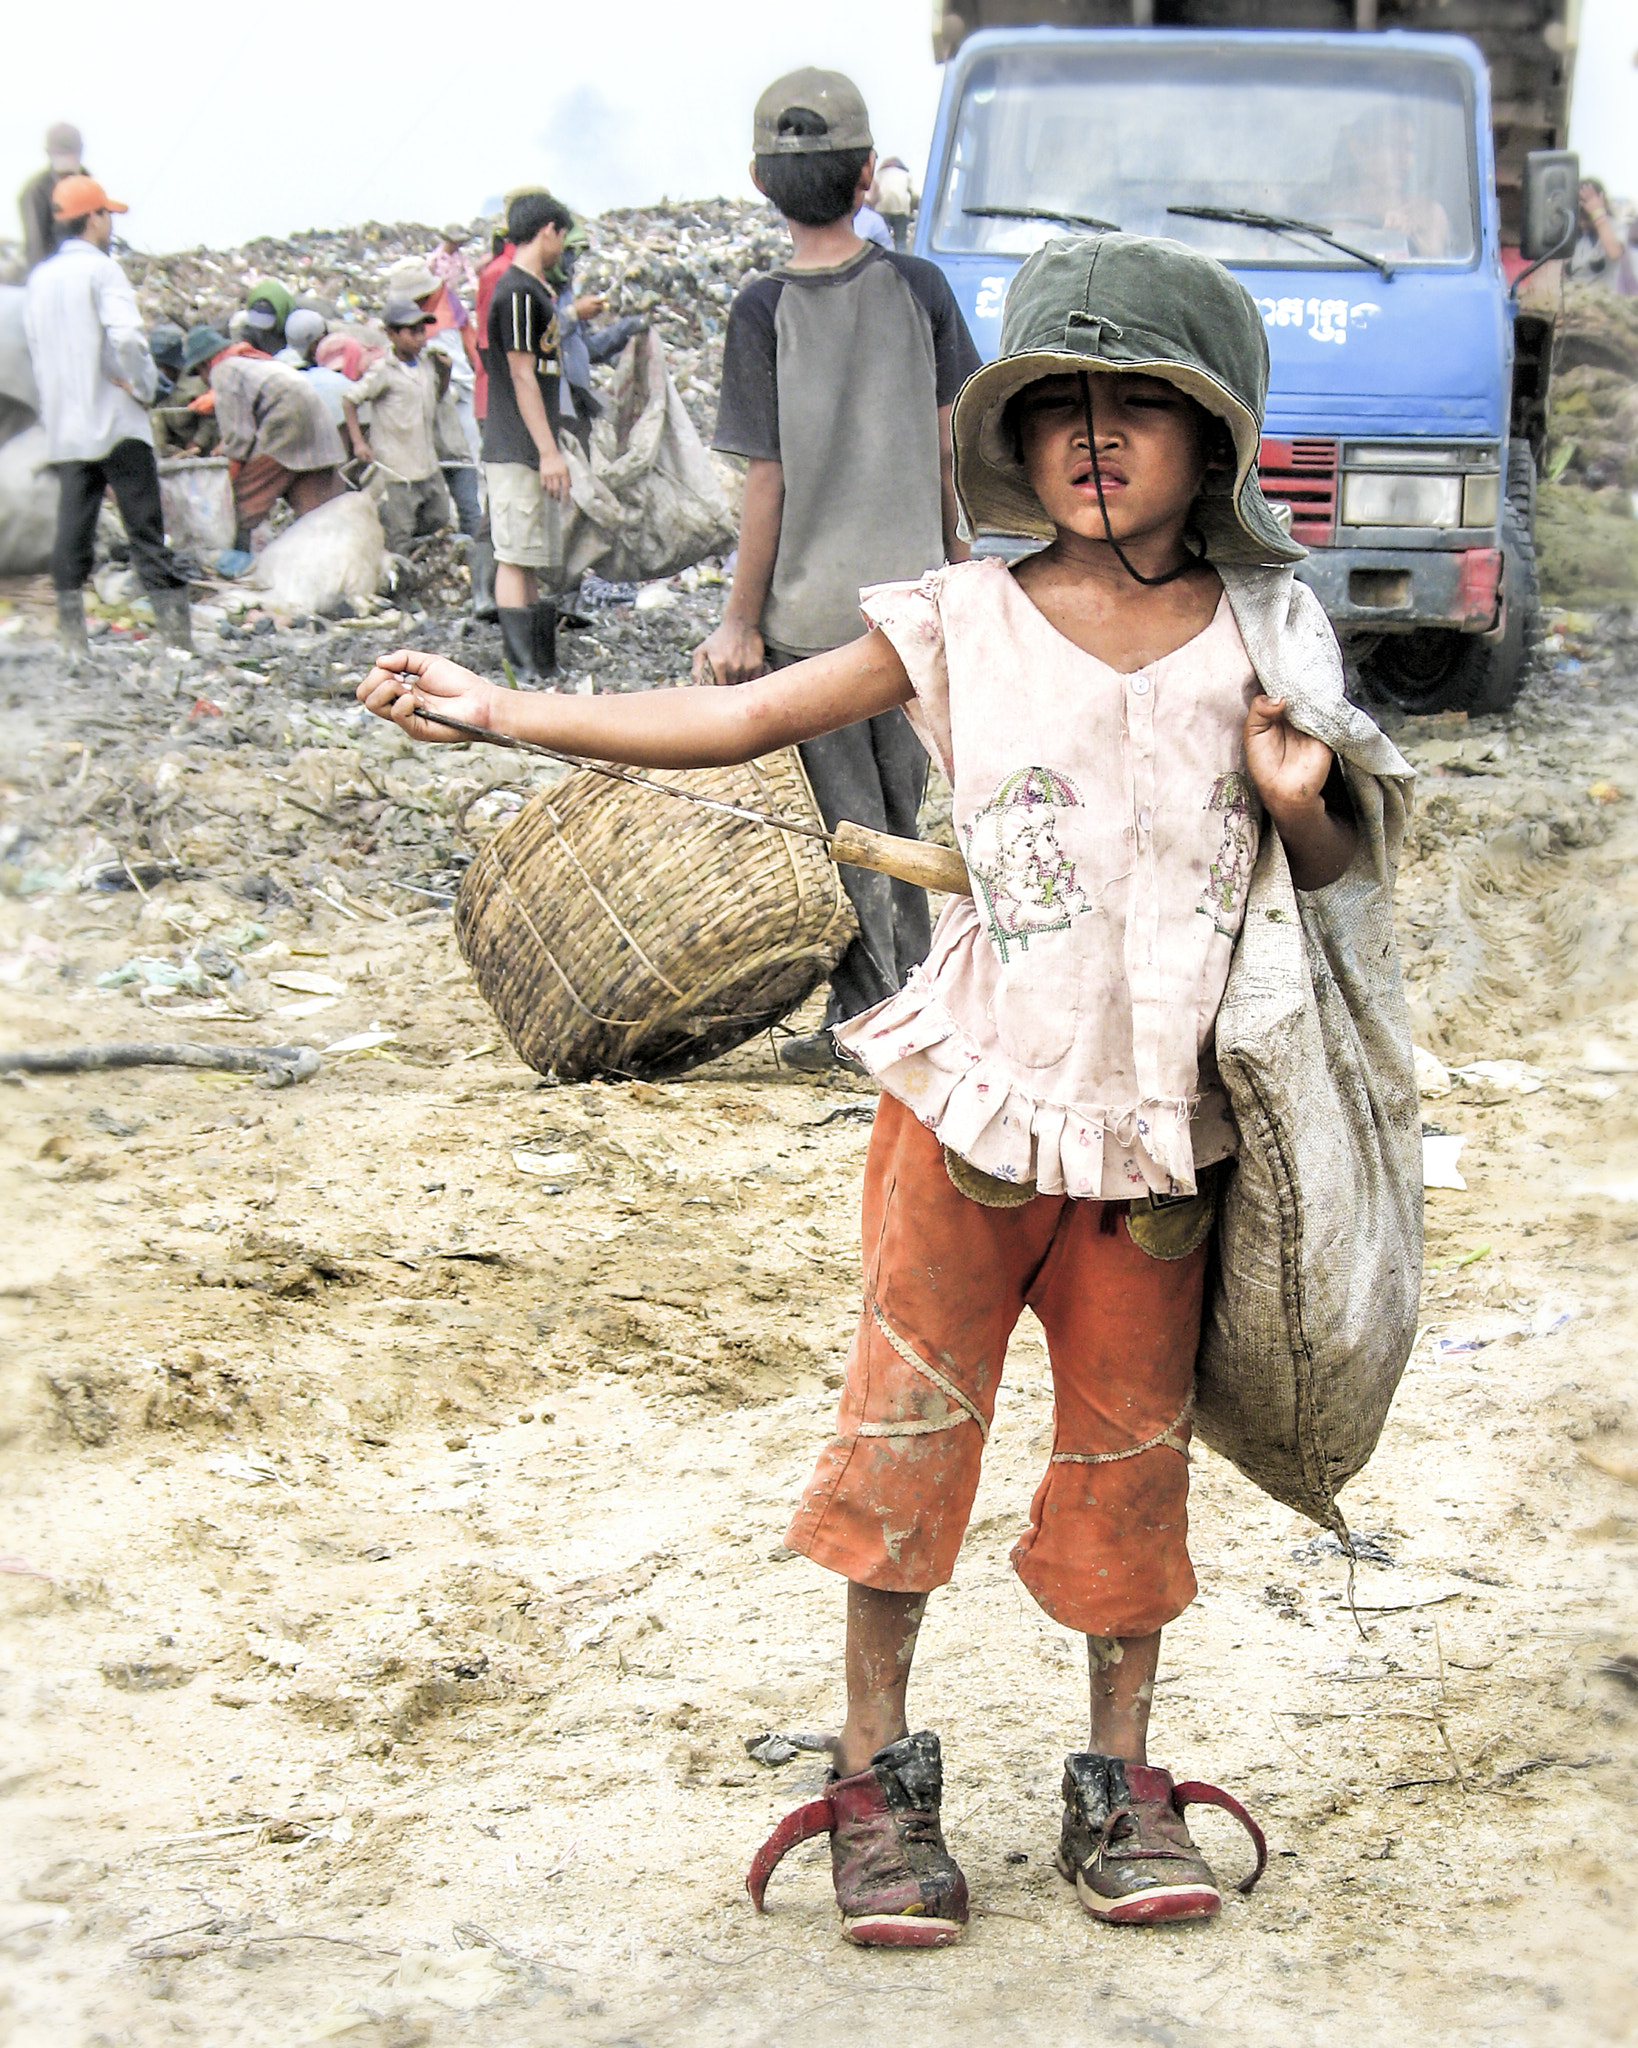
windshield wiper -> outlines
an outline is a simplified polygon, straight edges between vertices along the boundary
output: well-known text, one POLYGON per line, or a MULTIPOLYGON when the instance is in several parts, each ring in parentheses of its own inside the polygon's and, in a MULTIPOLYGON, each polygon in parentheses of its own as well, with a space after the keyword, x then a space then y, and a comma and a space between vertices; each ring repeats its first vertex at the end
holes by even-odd
POLYGON ((1325 225, 1301 219, 1242 209, 1184 205, 1167 207, 1168 214, 1241 224, 1293 235, 1299 233, 1309 235, 1379 271, 1385 280, 1391 280, 1394 274, 1392 263, 1386 258, 1341 241, 1325 225))
POLYGON ((982 205, 963 207, 963 213, 969 217, 976 217, 1048 221, 1063 224, 1083 225, 1094 229, 1117 233, 1121 231, 1118 223, 1079 213, 1029 206, 1005 206, 982 205))

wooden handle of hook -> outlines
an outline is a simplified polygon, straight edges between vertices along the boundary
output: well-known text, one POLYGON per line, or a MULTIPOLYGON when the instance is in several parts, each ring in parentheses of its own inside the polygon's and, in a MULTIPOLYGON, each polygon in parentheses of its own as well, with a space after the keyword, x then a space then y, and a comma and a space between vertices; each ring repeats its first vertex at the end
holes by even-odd
POLYGON ((846 820, 837 825, 830 842, 829 853, 833 863, 857 866, 947 894, 972 894, 972 884, 964 859, 956 850, 933 843, 911 840, 878 833, 846 820))

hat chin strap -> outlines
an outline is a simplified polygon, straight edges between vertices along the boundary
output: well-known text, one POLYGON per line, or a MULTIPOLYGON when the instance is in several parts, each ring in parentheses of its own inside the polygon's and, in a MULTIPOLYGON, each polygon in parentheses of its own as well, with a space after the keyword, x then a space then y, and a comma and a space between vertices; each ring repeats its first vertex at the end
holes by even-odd
POLYGON ((1203 546, 1199 553, 1186 551, 1186 559, 1171 570, 1160 575, 1148 576, 1137 570, 1113 535, 1106 504, 1097 455, 1089 375, 1082 370, 1078 375, 1094 483, 1107 543, 1129 576, 1144 587, 1159 587, 1173 582, 1201 563, 1205 558, 1203 546))

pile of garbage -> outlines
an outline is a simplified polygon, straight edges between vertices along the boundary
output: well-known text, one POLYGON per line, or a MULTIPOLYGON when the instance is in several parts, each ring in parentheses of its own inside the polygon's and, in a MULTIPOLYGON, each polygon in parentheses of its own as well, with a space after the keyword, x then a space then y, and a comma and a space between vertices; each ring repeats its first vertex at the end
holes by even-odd
MULTIPOLYGON (((576 528, 569 538, 572 571, 592 568, 606 578, 646 580, 669 575, 731 547, 737 498, 736 474, 704 452, 715 424, 728 307, 743 280, 782 261, 789 243, 778 217, 766 203, 716 199, 618 210, 590 221, 591 245, 580 260, 574 288, 606 298, 605 319, 636 314, 649 331, 629 348, 606 398, 613 402, 595 434, 591 462, 576 465, 576 528)), ((146 322, 227 327, 258 281, 271 278, 332 321, 360 328, 379 318, 393 266, 436 250, 442 231, 422 224, 368 222, 355 227, 257 239, 236 250, 188 250, 164 255, 119 251, 146 322)), ((44 566, 54 525, 55 487, 31 407, 33 385, 21 336, 21 290, 0 291, 0 539, 0 570, 27 571, 44 566)), ((476 272, 490 255, 490 223, 474 221, 466 252, 476 272)), ((288 599, 284 609, 320 609, 319 603, 288 599)))
MULTIPOLYGON (((768 203, 714 199, 616 210, 589 220, 593 244, 580 260, 574 281, 577 291, 605 294, 609 320, 623 314, 643 315, 665 343, 671 373, 697 430, 708 440, 714 421, 728 306, 740 283, 751 273, 772 268, 788 254, 789 238, 768 203)), ((409 257, 424 257, 439 246, 441 230, 424 224, 367 222, 354 227, 256 239, 236 250, 198 249, 165 255, 120 252, 147 321, 170 320, 185 328, 205 320, 225 331, 229 317, 246 303, 250 284, 271 277, 333 319, 366 322, 380 314, 389 270, 409 257)), ((477 270, 489 259, 490 223, 473 221, 467 254, 477 270)))
POLYGON ((1556 603, 1587 608, 1638 599, 1638 439, 1638 302, 1595 286, 1569 287, 1556 333, 1548 447, 1537 503, 1537 546, 1544 595, 1556 603))

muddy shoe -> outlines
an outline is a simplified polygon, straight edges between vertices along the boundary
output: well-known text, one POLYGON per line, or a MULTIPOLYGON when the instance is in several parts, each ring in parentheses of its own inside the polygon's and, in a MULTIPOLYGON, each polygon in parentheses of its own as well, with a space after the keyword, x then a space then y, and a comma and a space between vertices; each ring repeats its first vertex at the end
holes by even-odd
POLYGON ((846 1778, 831 1778, 822 1796, 786 1816, 758 1853, 746 1881, 755 1909, 761 1913, 767 1882, 788 1849, 817 1834, 830 1833, 834 1887, 846 1939, 859 1946, 932 1947, 954 1943, 968 1917, 966 1880, 944 1845, 939 1818, 943 1775, 938 1738, 929 1731, 907 1736, 877 1752, 867 1770, 846 1778))
POLYGON ((1074 1883, 1083 1906, 1094 1917, 1117 1924, 1148 1924, 1213 1917, 1221 1908, 1221 1894, 1211 1869, 1191 1839, 1183 1814, 1189 1804, 1210 1804, 1226 1810, 1246 1828, 1256 1849, 1256 1867, 1238 1888, 1249 1894, 1267 1866, 1265 1837, 1240 1803, 1214 1786, 1193 1782, 1175 1785, 1168 1771, 1094 1753, 1077 1753, 1066 1758, 1063 1788, 1065 1811, 1056 1863, 1063 1877, 1074 1883))
POLYGON ((777 1057, 781 1065, 799 1072, 810 1073, 825 1072, 846 1064, 827 1027, 810 1035, 788 1038, 777 1046, 777 1057))

